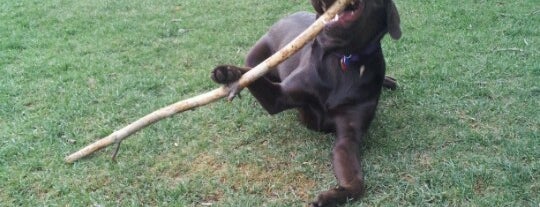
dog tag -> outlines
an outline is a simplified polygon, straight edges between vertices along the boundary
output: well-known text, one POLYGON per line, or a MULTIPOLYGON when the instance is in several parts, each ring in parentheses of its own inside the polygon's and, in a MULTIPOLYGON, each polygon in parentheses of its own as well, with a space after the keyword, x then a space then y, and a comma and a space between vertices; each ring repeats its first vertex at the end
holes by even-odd
POLYGON ((341 68, 344 72, 348 70, 348 66, 350 65, 350 62, 352 55, 347 55, 349 56, 343 56, 340 61, 341 68))

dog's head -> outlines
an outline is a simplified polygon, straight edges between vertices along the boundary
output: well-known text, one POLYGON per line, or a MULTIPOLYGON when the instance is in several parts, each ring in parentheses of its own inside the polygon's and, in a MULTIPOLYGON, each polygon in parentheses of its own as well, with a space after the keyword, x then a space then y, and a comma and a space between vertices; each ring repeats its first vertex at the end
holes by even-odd
MULTIPOLYGON (((373 41, 378 41, 385 33, 389 33, 392 38, 397 39, 401 38, 400 18, 396 6, 392 0, 353 0, 351 4, 347 6, 345 10, 340 13, 331 21, 326 24, 324 29, 319 38, 323 47, 332 49, 345 50, 348 52, 357 52, 365 47, 373 41)), ((319 17, 336 1, 334 0, 310 0, 319 17)))

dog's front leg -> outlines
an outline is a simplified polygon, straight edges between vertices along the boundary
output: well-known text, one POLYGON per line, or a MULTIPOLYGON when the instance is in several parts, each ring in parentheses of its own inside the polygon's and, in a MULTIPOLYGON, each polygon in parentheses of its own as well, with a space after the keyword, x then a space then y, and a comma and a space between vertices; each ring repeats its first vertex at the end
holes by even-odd
POLYGON ((325 206, 334 206, 345 202, 349 200, 353 200, 361 197, 364 193, 364 182, 360 159, 360 147, 361 141, 365 134, 373 116, 374 106, 365 108, 361 111, 351 110, 336 117, 336 133, 337 137, 332 152, 333 169, 338 182, 338 187, 326 191, 319 194, 317 201, 312 204, 312 206, 320 207, 325 206))
MULTIPOLYGON (((268 113, 275 114, 287 109, 293 108, 299 106, 290 97, 290 96, 282 87, 281 83, 274 82, 266 75, 256 80, 247 86, 249 90, 268 113)), ((228 65, 219 65, 212 72, 211 78, 217 83, 224 84, 234 87, 235 82, 246 72, 252 68, 244 67, 240 67, 228 65)), ((233 93, 238 93, 241 91, 233 91, 233 93)))

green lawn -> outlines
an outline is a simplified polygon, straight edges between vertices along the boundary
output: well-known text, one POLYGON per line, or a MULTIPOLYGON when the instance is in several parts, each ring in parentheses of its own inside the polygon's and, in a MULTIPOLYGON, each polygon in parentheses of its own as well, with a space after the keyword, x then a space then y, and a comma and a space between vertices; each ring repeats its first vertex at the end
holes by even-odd
MULTIPOLYGON (((320 192, 336 184, 329 164, 333 136, 309 131, 298 123, 294 110, 274 116, 267 115, 248 93, 231 103, 223 101, 164 120, 141 131, 124 142, 116 163, 110 160, 111 147, 72 165, 63 162, 65 156, 159 108, 217 87, 209 78, 210 71, 217 64, 241 64, 248 49, 275 20, 297 11, 311 9, 307 0, 286 0, 264 1, 254 0, 108 1, 14 0, 0 3, 0 187, 0 206, 210 206, 303 206, 320 192)), ((362 156, 368 192, 365 198, 347 206, 540 206, 540 5, 537 0, 499 1, 397 0, 402 19, 403 37, 399 42, 385 38, 384 46, 390 74, 399 80, 400 88, 396 91, 385 91, 381 99, 379 110, 364 147, 362 156)))

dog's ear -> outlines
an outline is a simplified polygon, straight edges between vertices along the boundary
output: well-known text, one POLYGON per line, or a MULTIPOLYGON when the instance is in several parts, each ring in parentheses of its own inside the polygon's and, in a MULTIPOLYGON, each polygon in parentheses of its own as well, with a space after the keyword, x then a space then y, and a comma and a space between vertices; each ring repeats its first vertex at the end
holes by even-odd
POLYGON ((393 1, 390 0, 387 4, 386 12, 387 14, 387 23, 388 31, 391 37, 396 40, 400 38, 402 34, 401 32, 400 23, 400 17, 396 7, 393 1))
POLYGON ((317 14, 317 19, 319 15, 324 13, 322 2, 319 0, 311 0, 311 3, 314 9, 316 10, 317 14))

